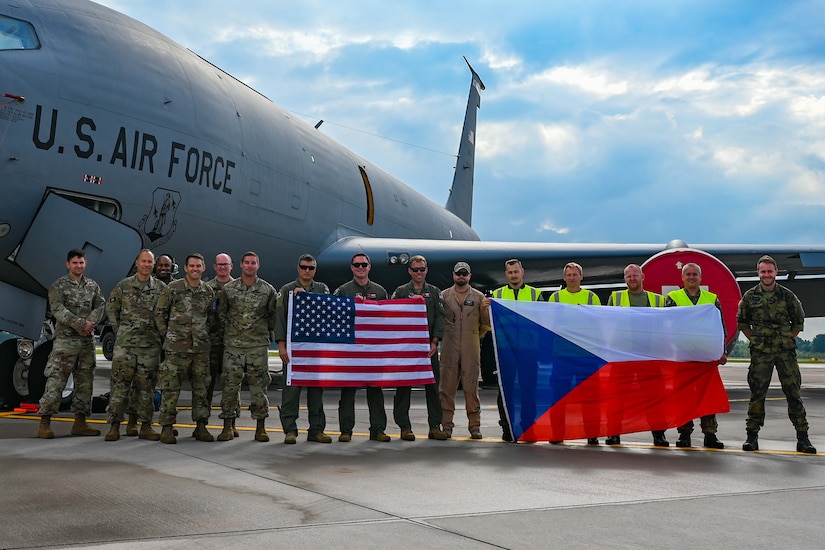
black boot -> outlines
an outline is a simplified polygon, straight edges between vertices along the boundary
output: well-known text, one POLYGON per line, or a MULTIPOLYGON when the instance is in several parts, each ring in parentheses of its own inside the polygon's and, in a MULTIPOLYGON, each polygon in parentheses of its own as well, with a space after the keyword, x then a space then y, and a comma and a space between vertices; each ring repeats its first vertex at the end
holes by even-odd
POLYGON ((745 451, 756 451, 759 449, 758 440, 758 432, 749 430, 747 430, 746 433, 747 434, 746 441, 743 443, 742 448, 745 451))
POLYGON ((707 448, 720 449, 724 449, 724 442, 719 441, 715 433, 706 433, 704 436, 704 447, 707 448))
POLYGON ((659 447, 669 447, 670 443, 665 436, 665 431, 652 431, 653 439, 653 445, 659 447))
POLYGON ((680 432, 679 438, 676 443, 676 447, 684 448, 687 447, 691 447, 691 436, 690 432, 680 432))
POLYGON ((806 432, 797 431, 797 452, 800 452, 808 454, 816 454, 816 449, 811 443, 806 432))

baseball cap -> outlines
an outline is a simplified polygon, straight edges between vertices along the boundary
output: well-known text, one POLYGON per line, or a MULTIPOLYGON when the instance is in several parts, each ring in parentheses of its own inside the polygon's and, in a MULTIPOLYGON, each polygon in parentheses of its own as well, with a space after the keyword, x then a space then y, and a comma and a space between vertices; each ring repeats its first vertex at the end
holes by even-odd
POLYGON ((468 263, 466 262, 461 261, 457 263, 456 263, 454 267, 453 272, 457 272, 462 269, 464 269, 471 273, 471 269, 468 263))

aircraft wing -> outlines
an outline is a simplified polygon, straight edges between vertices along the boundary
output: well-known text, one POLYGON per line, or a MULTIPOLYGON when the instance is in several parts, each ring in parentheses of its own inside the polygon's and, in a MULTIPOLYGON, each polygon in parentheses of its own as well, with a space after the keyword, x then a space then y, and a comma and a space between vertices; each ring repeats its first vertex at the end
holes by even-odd
MULTIPOLYGON (((583 266, 585 286, 604 285, 608 288, 623 287, 623 268, 630 263, 641 264, 655 254, 669 248, 688 248, 683 241, 674 241, 664 244, 549 243, 399 239, 352 237, 340 240, 323 251, 317 260, 327 274, 333 266, 347 266, 353 255, 360 252, 368 254, 372 261, 371 278, 392 292, 395 287, 409 281, 406 264, 410 256, 420 254, 426 256, 429 266, 428 281, 443 289, 452 285, 452 268, 457 261, 467 261, 472 267, 472 285, 484 291, 505 285, 504 262, 512 258, 520 258, 525 268, 525 281, 535 287, 561 286, 563 265, 573 260, 583 266)), ((792 289, 801 299, 808 317, 825 316, 825 246, 700 244, 689 247, 705 251, 721 260, 736 277, 743 291, 756 285, 756 262, 764 254, 770 254, 778 263, 782 284, 792 289)))

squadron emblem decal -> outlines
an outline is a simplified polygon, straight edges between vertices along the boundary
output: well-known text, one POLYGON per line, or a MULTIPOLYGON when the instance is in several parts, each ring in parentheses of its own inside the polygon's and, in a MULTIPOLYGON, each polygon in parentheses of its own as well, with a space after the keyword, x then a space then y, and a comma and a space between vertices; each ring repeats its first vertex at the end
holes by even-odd
POLYGON ((149 249, 165 244, 172 236, 175 231, 177 223, 176 216, 181 199, 178 192, 162 188, 156 188, 152 196, 152 204, 150 210, 140 221, 138 228, 149 249))

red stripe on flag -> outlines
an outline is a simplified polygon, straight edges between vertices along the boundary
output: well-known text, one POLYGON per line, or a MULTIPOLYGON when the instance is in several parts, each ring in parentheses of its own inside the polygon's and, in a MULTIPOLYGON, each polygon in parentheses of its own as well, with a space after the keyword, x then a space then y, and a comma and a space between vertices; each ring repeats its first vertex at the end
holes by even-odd
POLYGON ((690 420, 706 415, 729 412, 730 408, 728 397, 715 362, 678 362, 652 360, 640 362, 608 363, 595 374, 580 384, 550 408, 520 437, 518 441, 552 441, 590 438, 646 431, 663 430, 680 426, 690 420))

